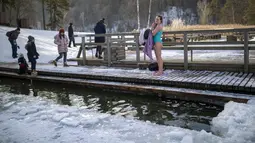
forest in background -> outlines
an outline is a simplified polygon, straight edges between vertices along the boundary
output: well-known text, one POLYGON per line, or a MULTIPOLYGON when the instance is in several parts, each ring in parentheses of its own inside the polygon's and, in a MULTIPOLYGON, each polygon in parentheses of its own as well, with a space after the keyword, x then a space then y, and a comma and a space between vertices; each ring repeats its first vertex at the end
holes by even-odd
POLYGON ((255 24, 255 0, 179 0, 1 0, 0 3, 1 7, 1 11, 9 15, 9 25, 16 25, 17 19, 29 19, 33 21, 31 27, 42 29, 50 29, 54 30, 63 27, 67 27, 70 22, 73 23, 77 31, 92 31, 96 22, 102 18, 106 19, 107 28, 109 32, 116 32, 131 31, 140 27, 145 27, 154 20, 155 15, 163 15, 165 26, 175 19, 181 19, 186 24, 192 25, 197 24, 205 25, 206 24, 237 24, 250 25, 255 24))

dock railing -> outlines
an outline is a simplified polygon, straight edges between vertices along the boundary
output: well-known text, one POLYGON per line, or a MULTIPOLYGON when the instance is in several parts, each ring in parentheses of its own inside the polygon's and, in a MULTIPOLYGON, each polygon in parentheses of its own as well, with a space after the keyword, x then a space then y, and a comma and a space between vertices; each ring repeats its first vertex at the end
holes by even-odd
MULTIPOLYGON (((241 70, 245 72, 249 72, 254 68, 250 63, 250 51, 255 49, 255 43, 252 39, 255 34, 255 28, 241 28, 239 29, 230 29, 200 30, 178 31, 169 31, 163 32, 162 41, 163 39, 163 50, 183 50, 183 58, 184 56, 183 65, 183 69, 186 70, 190 69, 190 65, 189 61, 193 61, 193 50, 239 50, 243 51, 243 61, 241 65, 238 66, 244 68, 241 70), (190 51, 190 56, 188 55, 190 51)), ((118 59, 118 52, 120 49, 127 50, 127 49, 136 51, 136 58, 133 64, 138 64, 142 62, 141 59, 141 51, 143 48, 143 46, 139 45, 139 33, 114 33, 112 34, 91 34, 75 35, 76 39, 78 37, 82 39, 81 42, 76 45, 80 45, 80 49, 77 58, 80 58, 82 52, 82 57, 83 65, 86 65, 88 58, 87 60, 86 50, 96 48, 97 45, 100 45, 105 48, 107 54, 105 55, 104 60, 107 66, 112 66, 116 62, 123 60, 124 58, 118 59), (105 37, 105 43, 95 43, 94 40, 95 36, 101 37, 105 37)), ((146 61, 145 54, 143 60, 146 61)))

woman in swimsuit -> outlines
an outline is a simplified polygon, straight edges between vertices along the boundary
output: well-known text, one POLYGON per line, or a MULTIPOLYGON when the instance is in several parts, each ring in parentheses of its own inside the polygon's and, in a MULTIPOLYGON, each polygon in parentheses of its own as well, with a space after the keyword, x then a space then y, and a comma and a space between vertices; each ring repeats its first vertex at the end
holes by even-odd
POLYGON ((154 73, 154 75, 159 76, 163 74, 163 61, 161 55, 161 51, 162 47, 163 47, 161 38, 163 30, 163 28, 162 24, 163 20, 162 15, 161 17, 160 15, 156 17, 155 21, 152 25, 152 29, 153 39, 155 46, 154 44, 154 49, 158 65, 158 71, 154 73))

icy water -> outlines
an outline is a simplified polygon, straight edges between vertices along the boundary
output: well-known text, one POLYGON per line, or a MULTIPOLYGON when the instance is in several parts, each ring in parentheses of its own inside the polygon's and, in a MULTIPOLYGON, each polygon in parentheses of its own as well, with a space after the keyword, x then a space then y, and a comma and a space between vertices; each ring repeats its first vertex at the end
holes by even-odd
POLYGON ((87 108, 95 110, 99 112, 112 114, 115 115, 120 115, 124 116, 128 118, 135 118, 139 120, 146 121, 150 121, 159 124, 175 126, 199 131, 201 130, 210 131, 210 122, 212 118, 217 116, 219 112, 223 111, 223 107, 219 107, 214 105, 210 105, 202 103, 196 103, 183 101, 173 100, 162 100, 157 97, 147 96, 140 96, 131 94, 121 93, 116 93, 105 91, 102 89, 84 88, 61 84, 54 84, 46 82, 35 82, 32 84, 28 81, 24 80, 20 80, 8 79, 0 78, 0 92, 7 92, 17 94, 22 94, 30 96, 37 96, 46 97, 60 104, 72 106, 86 106, 87 108))

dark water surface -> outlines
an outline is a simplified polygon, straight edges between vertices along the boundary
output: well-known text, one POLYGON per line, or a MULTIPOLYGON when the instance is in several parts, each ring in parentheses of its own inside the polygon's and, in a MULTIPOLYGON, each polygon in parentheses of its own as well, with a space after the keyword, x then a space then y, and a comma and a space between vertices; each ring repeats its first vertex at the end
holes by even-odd
POLYGON ((81 87, 67 85, 61 84, 56 84, 45 82, 35 82, 32 84, 26 80, 21 80, 0 78, 0 92, 7 92, 17 94, 24 94, 30 96, 37 96, 46 97, 60 104, 74 106, 86 106, 87 108, 97 110, 98 112, 107 113, 115 115, 121 115, 127 117, 132 117, 144 121, 150 121, 159 124, 168 125, 191 129, 200 131, 201 130, 210 131, 210 122, 213 117, 217 116, 219 112, 223 111, 223 107, 201 103, 197 103, 184 101, 174 100, 162 100, 157 97, 147 96, 140 96, 132 94, 122 93, 117 93, 106 91, 102 89, 85 88, 81 87))

